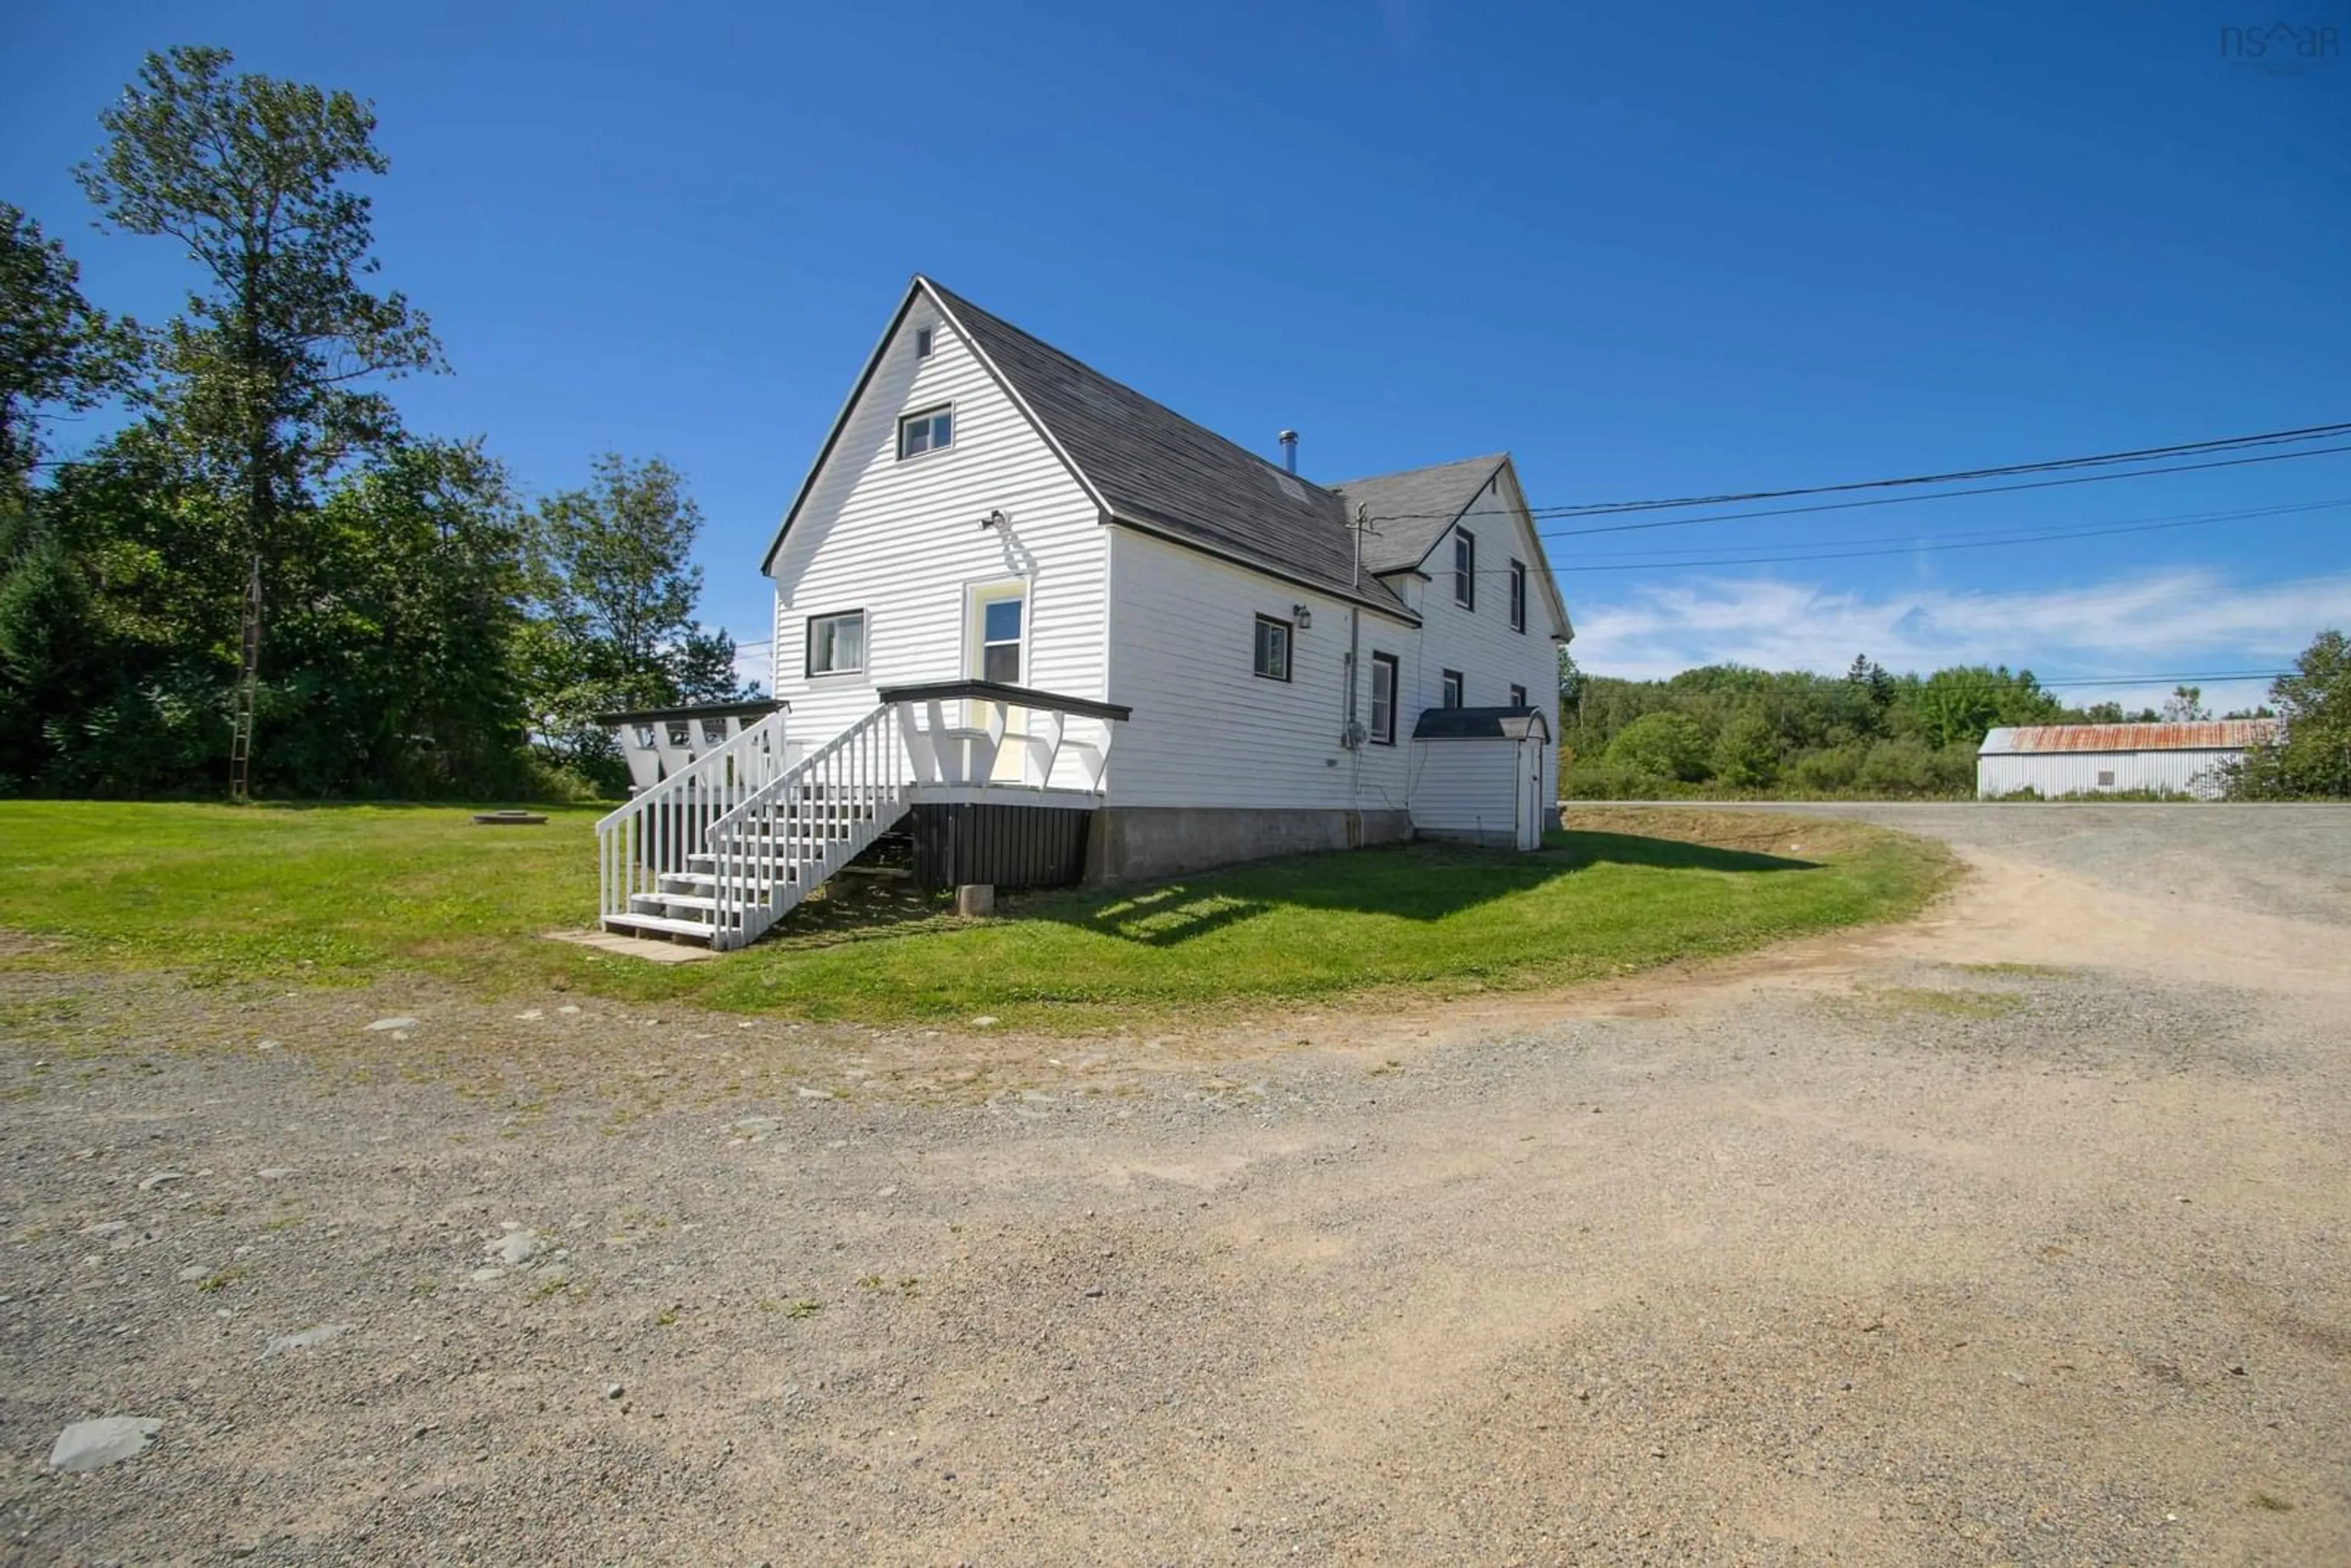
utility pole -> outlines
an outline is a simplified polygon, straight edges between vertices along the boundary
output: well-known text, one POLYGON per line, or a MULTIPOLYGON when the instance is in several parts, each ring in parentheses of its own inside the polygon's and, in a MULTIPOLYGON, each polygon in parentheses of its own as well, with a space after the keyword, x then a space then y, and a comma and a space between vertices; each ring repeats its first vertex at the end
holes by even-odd
POLYGON ((232 801, 243 803, 249 800, 249 768, 254 736, 261 606, 261 558, 257 551, 252 556, 250 572, 243 601, 240 674, 235 694, 233 725, 230 787, 232 801))

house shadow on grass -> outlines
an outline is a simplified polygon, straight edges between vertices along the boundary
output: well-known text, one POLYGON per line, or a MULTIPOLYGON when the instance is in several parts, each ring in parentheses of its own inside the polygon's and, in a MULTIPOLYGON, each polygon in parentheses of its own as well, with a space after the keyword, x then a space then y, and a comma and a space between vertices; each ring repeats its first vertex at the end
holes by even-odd
POLYGON ((1817 869, 1822 862, 1667 839, 1587 831, 1562 831, 1546 834, 1545 847, 1533 857, 1541 862, 1579 869, 1604 862, 1676 870, 1698 870, 1735 873, 1759 873, 1817 869))
POLYGON ((1174 947, 1294 907, 1434 922, 1490 902, 1525 893, 1604 863, 1677 871, 1749 873, 1813 869, 1819 862, 1636 835, 1576 831, 1552 833, 1543 851, 1523 853, 1434 842, 1304 855, 1250 862, 1153 884, 1040 894, 1015 899, 1006 912, 1010 917, 1056 921, 1104 936, 1151 946, 1174 947))

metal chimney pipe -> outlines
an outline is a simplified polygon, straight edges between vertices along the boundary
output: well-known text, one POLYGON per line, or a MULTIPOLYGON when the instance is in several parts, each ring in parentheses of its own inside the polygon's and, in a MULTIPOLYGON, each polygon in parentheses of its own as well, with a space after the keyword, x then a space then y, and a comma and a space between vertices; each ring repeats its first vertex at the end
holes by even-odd
POLYGON ((1297 473, 1297 454, 1299 436, 1297 430, 1284 429, 1279 433, 1279 440, 1283 453, 1283 465, 1286 472, 1293 476, 1297 473))

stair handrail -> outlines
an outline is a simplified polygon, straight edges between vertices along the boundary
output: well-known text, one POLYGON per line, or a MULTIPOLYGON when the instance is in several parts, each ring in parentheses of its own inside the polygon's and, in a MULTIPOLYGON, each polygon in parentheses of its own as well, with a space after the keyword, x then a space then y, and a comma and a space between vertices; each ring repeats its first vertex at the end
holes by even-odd
POLYGON ((601 914, 605 916, 628 913, 632 894, 657 891, 661 874, 683 865, 688 853, 696 852, 710 820, 732 809, 737 800, 768 787, 786 771, 786 709, 779 707, 626 801, 597 821, 601 914))
POLYGON ((705 852, 713 857, 713 946, 739 946, 756 940, 779 915, 774 906, 784 862, 789 863, 802 894, 838 868, 827 863, 838 841, 829 829, 837 813, 846 809, 851 821, 872 821, 876 833, 894 821, 910 780, 892 720, 896 705, 883 702, 838 735, 784 768, 710 823, 705 834, 705 852), (753 877, 745 830, 765 814, 771 817, 764 858, 768 877, 753 877), (793 830, 790 809, 804 790, 810 809, 793 830), (754 883, 765 883, 766 891, 756 900, 744 893, 754 883))

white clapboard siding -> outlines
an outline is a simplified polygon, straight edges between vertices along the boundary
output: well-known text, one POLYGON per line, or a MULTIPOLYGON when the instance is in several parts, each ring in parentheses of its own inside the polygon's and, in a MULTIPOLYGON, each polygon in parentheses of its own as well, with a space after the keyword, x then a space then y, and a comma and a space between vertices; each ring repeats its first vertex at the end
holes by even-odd
POLYGON ((1431 831, 1508 836, 1515 831, 1519 804, 1517 772, 1522 754, 1519 741, 1507 739, 1449 739, 1417 742, 1411 748, 1416 774, 1411 800, 1415 829, 1431 831))
MULTIPOLYGON (((1404 810, 1405 746, 1344 747, 1348 603, 1119 526, 1111 528, 1111 700, 1132 706, 1134 716, 1119 738, 1110 770, 1109 803, 1117 806, 1404 810), (1254 628, 1259 612, 1293 622, 1302 603, 1312 623, 1293 632, 1290 680, 1276 681, 1254 674, 1254 628)), ((1409 659, 1413 629, 1399 622, 1364 612, 1360 638, 1364 670, 1374 647, 1409 659)), ((1358 723, 1369 724, 1368 675, 1356 699, 1358 723)), ((1409 735, 1410 716, 1400 717, 1400 739, 1409 735)))
MULTIPOLYGON (((774 694, 791 704, 788 730, 796 752, 839 734, 876 706, 878 687, 966 677, 969 591, 1019 580, 1028 586, 1024 685, 1058 695, 1101 699, 1106 695, 1105 538, 1095 505, 987 370, 926 300, 918 299, 896 330, 769 567, 776 587, 774 694), (807 676, 807 619, 861 608, 866 613, 866 667, 862 674, 807 676), (896 456, 899 417, 946 403, 954 404, 953 444, 902 461, 896 456), (917 360, 914 334, 924 327, 934 330, 934 353, 917 360), (999 509, 1011 520, 1005 528, 982 528, 981 519, 999 509)), ((1053 782, 1075 785, 1078 758, 1065 754, 1053 782)), ((1098 721, 1072 721, 1075 738, 1098 721)))

